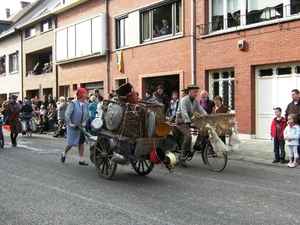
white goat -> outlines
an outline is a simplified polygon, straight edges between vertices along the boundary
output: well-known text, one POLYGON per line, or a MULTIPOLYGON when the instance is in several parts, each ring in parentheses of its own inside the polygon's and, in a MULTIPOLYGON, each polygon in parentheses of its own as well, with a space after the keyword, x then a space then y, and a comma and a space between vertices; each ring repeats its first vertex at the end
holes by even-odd
POLYGON ((205 128, 208 129, 209 139, 215 152, 218 154, 216 155, 220 155, 226 152, 229 152, 230 150, 219 137, 215 130, 209 125, 211 124, 209 124, 205 125, 205 128))

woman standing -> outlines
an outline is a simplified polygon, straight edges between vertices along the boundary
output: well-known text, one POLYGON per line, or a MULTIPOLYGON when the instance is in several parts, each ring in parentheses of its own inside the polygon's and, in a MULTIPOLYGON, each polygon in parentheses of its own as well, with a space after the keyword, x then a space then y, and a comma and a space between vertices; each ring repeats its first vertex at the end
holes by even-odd
POLYGON ((67 108, 65 115, 67 126, 67 144, 65 148, 64 152, 61 153, 61 162, 64 163, 65 161, 67 152, 74 146, 78 146, 79 161, 79 165, 88 165, 88 163, 84 161, 83 157, 84 149, 84 145, 85 137, 78 128, 78 126, 86 127, 86 125, 89 119, 89 103, 86 101, 87 97, 87 90, 83 88, 78 88, 76 94, 77 98, 71 101, 67 108))
MULTIPOLYGON (((215 106, 212 109, 212 114, 225 113, 229 112, 228 111, 228 107, 224 105, 223 105, 222 101, 223 103, 223 98, 220 96, 218 95, 214 97, 214 102, 215 106)), ((226 144, 226 139, 224 135, 220 136, 219 136, 222 141, 226 144)))
POLYGON ((5 109, 8 114, 9 118, 8 117, 10 128, 10 130, 11 146, 15 147, 17 146, 17 142, 16 139, 21 130, 20 128, 21 128, 19 119, 20 113, 20 107, 18 103, 16 101, 18 97, 19 96, 13 95, 12 94, 9 98, 9 100, 5 107, 5 109))
POLYGON ((170 122, 174 122, 175 124, 176 114, 177 110, 179 101, 178 97, 178 93, 177 91, 173 91, 172 94, 172 100, 170 101, 169 108, 167 111, 167 118, 168 118, 170 122))

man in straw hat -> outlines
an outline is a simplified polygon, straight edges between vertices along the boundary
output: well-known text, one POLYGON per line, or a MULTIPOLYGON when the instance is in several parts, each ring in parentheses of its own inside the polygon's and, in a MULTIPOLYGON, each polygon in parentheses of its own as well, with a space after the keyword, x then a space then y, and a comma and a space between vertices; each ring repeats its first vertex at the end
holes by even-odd
POLYGON ((201 107, 199 102, 197 98, 199 87, 195 85, 191 85, 187 87, 188 91, 188 95, 184 97, 180 100, 179 105, 177 110, 177 114, 176 119, 177 127, 182 133, 184 137, 183 145, 182 148, 181 153, 179 157, 179 162, 180 162, 182 166, 186 166, 186 153, 191 150, 191 144, 192 138, 191 134, 190 127, 195 127, 191 120, 191 118, 197 110, 198 113, 206 115, 207 114, 205 110, 201 107))

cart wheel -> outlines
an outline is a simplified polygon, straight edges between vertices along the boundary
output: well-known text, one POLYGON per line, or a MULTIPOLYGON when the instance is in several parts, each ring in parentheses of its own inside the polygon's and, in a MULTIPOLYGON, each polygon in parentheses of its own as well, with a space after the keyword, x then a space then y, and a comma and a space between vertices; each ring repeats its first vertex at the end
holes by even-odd
POLYGON ((142 160, 135 160, 131 159, 131 163, 135 172, 142 176, 148 175, 153 169, 154 167, 154 163, 149 160, 150 159, 142 160))
POLYGON ((3 148, 4 146, 4 136, 2 132, 0 139, 0 147, 3 148))
POLYGON ((220 172, 226 167, 227 163, 227 154, 225 153, 220 153, 218 154, 214 151, 212 146, 210 142, 208 141, 207 141, 203 154, 204 164, 206 164, 211 170, 216 172, 220 172))
POLYGON ((91 161, 95 163, 95 167, 101 178, 108 180, 109 179, 113 176, 115 172, 117 167, 117 163, 112 161, 113 151, 114 150, 110 149, 109 139, 108 137, 100 136, 97 140, 95 145, 94 154, 94 160, 91 161))

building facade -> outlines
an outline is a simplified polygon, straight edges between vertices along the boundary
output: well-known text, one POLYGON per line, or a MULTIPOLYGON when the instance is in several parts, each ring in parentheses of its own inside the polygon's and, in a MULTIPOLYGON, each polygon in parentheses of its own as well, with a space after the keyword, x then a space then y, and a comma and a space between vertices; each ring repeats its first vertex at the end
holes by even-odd
MULTIPOLYGON (((22 31, 22 40, 18 52, 7 51, 6 56, 19 52, 19 60, 23 62, 19 85, 24 96, 42 95, 52 93, 55 97, 75 95, 77 87, 85 87, 91 93, 96 87, 104 97, 112 90, 118 89, 123 83, 130 82, 141 98, 145 100, 145 91, 150 90, 155 91, 157 86, 163 85, 170 98, 173 91, 179 91, 193 83, 208 91, 211 99, 217 95, 221 95, 229 109, 235 111, 238 124, 238 130, 242 138, 269 138, 270 123, 274 116, 273 108, 279 106, 284 110, 291 99, 291 90, 298 87, 300 70, 300 59, 297 42, 292 40, 298 40, 300 20, 300 2, 292 0, 273 0, 265 1, 243 0, 205 0, 201 1, 169 0, 112 1, 106 0, 59 0, 55 1, 40 0, 38 5, 48 8, 47 13, 36 16, 18 25, 17 30, 22 31), (42 64, 52 60, 53 68, 51 73, 38 76, 27 76, 30 68, 40 61, 42 64), (26 37, 35 27, 35 35, 26 37), (45 31, 44 27, 52 27, 45 31)), ((16 93, 18 92, 6 89, 0 95, 6 93, 16 93)), ((0 50, 4 40, 0 39, 0 50)))

